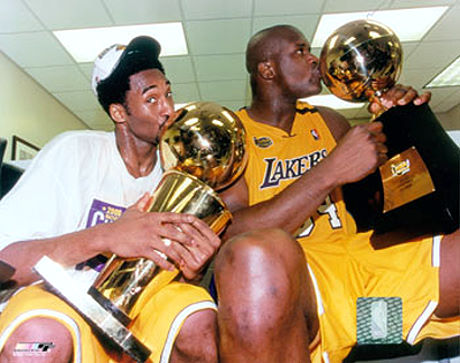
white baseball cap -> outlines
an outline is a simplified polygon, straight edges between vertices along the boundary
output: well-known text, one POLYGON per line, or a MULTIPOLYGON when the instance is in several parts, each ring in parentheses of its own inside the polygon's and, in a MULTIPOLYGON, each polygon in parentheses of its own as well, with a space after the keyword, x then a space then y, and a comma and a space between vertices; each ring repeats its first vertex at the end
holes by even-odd
POLYGON ((98 56, 95 61, 92 75, 91 84, 94 93, 98 96, 97 87, 100 82, 107 79, 115 73, 130 72, 128 75, 136 73, 136 68, 138 71, 150 68, 155 68, 159 69, 164 73, 163 67, 158 59, 161 49, 160 44, 153 38, 146 36, 140 36, 131 40, 128 45, 114 44, 102 51, 98 56))

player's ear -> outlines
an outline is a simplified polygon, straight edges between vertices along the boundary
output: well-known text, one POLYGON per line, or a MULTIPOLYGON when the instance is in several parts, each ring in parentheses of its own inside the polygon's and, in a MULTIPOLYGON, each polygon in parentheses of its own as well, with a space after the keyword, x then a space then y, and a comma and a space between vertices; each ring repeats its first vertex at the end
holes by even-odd
POLYGON ((122 104, 116 103, 110 104, 109 111, 111 117, 114 122, 119 123, 125 122, 127 118, 127 114, 126 109, 122 104))
POLYGON ((275 75, 275 72, 273 64, 271 61, 264 61, 259 63, 258 64, 258 72, 262 78, 269 80, 269 79, 273 79, 275 75))

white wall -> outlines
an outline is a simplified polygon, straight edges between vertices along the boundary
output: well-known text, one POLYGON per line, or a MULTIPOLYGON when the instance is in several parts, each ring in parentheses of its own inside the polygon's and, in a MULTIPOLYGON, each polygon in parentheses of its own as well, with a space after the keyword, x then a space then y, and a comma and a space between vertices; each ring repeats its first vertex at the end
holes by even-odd
POLYGON ((0 137, 8 139, 8 146, 3 160, 11 160, 12 135, 16 135, 39 147, 43 147, 52 137, 64 131, 76 129, 88 129, 88 126, 79 119, 47 92, 37 83, 1 52, 0 53, 0 137))

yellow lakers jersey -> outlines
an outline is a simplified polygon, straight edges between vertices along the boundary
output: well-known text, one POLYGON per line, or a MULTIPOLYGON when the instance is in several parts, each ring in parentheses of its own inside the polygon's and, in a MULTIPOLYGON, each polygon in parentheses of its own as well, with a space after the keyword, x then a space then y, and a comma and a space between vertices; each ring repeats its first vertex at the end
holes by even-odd
MULTIPOLYGON (((296 115, 290 134, 278 128, 252 120, 244 109, 237 112, 246 129, 248 140, 247 144, 249 157, 248 164, 244 176, 248 186, 249 198, 249 204, 253 205, 271 198, 280 192, 317 164, 330 153, 336 144, 335 140, 317 109, 304 102, 298 102, 296 115)), ((346 211, 344 203, 342 199, 341 190, 337 189, 330 195, 318 209, 316 213, 303 224, 295 234, 301 244, 306 243, 316 236, 322 239, 328 239, 331 234, 337 236, 337 232, 348 233, 355 231, 354 223, 346 211)), ((297 203, 304 203, 301 199, 297 203)))

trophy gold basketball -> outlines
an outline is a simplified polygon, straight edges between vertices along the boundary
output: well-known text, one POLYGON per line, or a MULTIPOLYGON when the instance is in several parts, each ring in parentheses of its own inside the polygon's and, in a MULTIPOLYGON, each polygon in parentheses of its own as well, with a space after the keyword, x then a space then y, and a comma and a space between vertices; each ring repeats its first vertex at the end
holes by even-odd
MULTIPOLYGON (((401 228, 414 235, 452 232, 459 228, 459 177, 460 151, 444 130, 428 105, 417 106, 410 104, 405 106, 397 106, 383 112, 375 119, 383 123, 383 130, 387 137, 388 156, 389 160, 375 173, 356 183, 345 185, 343 191, 347 207, 357 222, 358 231, 373 229, 376 235, 401 228)), ((403 55, 401 43, 395 33, 387 26, 371 20, 358 20, 343 25, 330 35, 323 46, 320 57, 320 69, 323 81, 330 91, 339 98, 350 102, 378 101, 382 94, 395 84, 401 72, 403 55)))
MULTIPOLYGON (((219 234, 231 219, 231 215, 216 191, 229 185, 241 174, 245 166, 247 158, 245 151, 245 132, 240 120, 232 111, 215 103, 209 102, 195 102, 183 107, 161 135, 159 147, 161 162, 165 172, 153 195, 152 201, 148 208, 148 212, 171 212, 192 214, 206 222, 215 233, 219 234)), ((74 296, 74 292, 55 279, 51 266, 53 262, 48 259, 40 262, 35 267, 36 271, 84 316, 98 333, 111 344, 121 349, 137 361, 145 361, 150 354, 149 350, 129 332, 130 322, 137 316, 144 302, 178 275, 179 271, 162 271, 153 261, 143 258, 124 259, 113 254, 84 298, 74 296)))

